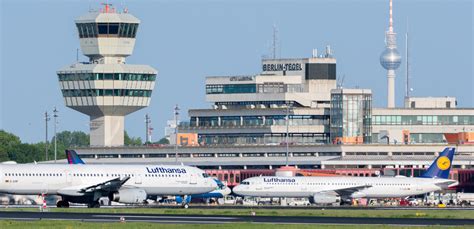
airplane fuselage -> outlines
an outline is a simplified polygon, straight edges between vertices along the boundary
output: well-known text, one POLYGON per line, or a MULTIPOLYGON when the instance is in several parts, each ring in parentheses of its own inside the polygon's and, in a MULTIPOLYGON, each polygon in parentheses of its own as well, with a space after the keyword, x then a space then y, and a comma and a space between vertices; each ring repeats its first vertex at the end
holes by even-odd
POLYGON ((123 184, 123 187, 130 187, 142 189, 149 195, 189 195, 209 192, 215 189, 216 185, 212 178, 206 176, 202 170, 196 168, 184 166, 146 165, 78 165, 46 164, 16 164, 14 165, 0 165, 0 192, 14 194, 52 194, 78 196, 81 194, 76 191, 83 187, 92 186, 116 178, 121 178, 130 177, 130 179, 123 184))
POLYGON ((266 197, 310 197, 317 193, 325 193, 337 190, 351 189, 353 187, 358 187, 367 186, 351 193, 346 197, 357 198, 392 198, 403 197, 422 194, 434 191, 438 191, 443 188, 437 184, 450 181, 456 184, 456 181, 446 179, 426 178, 388 177, 340 177, 255 177, 247 179, 233 189, 234 193, 245 196, 266 197))

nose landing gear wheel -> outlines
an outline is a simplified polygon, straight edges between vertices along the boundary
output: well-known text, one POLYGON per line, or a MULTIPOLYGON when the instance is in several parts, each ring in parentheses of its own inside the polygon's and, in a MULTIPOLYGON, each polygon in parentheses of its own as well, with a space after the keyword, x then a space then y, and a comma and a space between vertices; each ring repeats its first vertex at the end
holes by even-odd
POLYGON ((58 201, 56 206, 59 208, 69 208, 69 202, 67 201, 61 200, 59 201, 58 201))
POLYGON ((95 202, 91 202, 87 204, 88 208, 100 208, 100 203, 97 201, 93 201, 95 202))
POLYGON ((189 208, 189 205, 186 203, 182 205, 182 208, 187 209, 189 208))

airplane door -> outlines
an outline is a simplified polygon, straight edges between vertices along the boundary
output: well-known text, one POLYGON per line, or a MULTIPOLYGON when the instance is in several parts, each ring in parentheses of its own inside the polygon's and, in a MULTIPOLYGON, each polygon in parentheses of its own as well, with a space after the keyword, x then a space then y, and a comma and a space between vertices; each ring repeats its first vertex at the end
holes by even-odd
POLYGON ((65 171, 66 177, 66 183, 72 183, 72 175, 70 171, 65 171))
POLYGON ((262 190, 263 188, 263 186, 261 181, 257 181, 256 184, 256 190, 262 190))
POLYGON ((190 176, 190 184, 197 184, 197 174, 193 173, 191 173, 190 176))
POLYGON ((142 179, 141 174, 137 174, 139 173, 135 174, 135 184, 142 184, 142 179))

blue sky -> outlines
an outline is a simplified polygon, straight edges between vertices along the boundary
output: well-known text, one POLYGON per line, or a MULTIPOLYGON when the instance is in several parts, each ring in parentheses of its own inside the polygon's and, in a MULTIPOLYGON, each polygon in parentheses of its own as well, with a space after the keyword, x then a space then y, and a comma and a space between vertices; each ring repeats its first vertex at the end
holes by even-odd
MULTIPOLYGON (((126 129, 130 135, 145 138, 144 114, 150 114, 154 128, 153 141, 163 137, 166 120, 172 119, 174 105, 178 103, 182 110, 181 120, 188 119, 187 110, 193 108, 209 108, 210 104, 205 102, 204 83, 205 77, 211 75, 232 75, 259 73, 261 56, 270 54, 273 24, 279 28, 281 57, 309 57, 313 48, 321 50, 328 44, 334 49, 338 64, 337 71, 339 78, 345 75, 344 87, 369 88, 373 90, 375 107, 383 107, 386 102, 386 71, 379 65, 379 56, 384 48, 384 33, 388 25, 388 0, 256 1, 138 1, 108 1, 119 8, 126 5, 130 12, 141 20, 134 53, 126 61, 131 64, 147 64, 156 68, 159 72, 150 107, 131 114, 126 119, 126 129)), ((101 1, 17 0, 0 0, 0 79, 0 128, 18 135, 25 142, 38 142, 44 139, 44 112, 56 106, 60 112, 58 130, 78 130, 89 132, 89 117, 64 106, 56 74, 58 69, 74 62, 79 44, 74 19, 87 12, 89 8, 99 8, 101 1)), ((414 96, 456 96, 460 107, 474 107, 473 40, 473 2, 466 0, 441 1, 413 0, 394 0, 394 26, 398 36, 398 48, 404 58, 405 52, 404 36, 409 20, 412 87, 414 96)), ((404 91, 405 63, 397 70, 396 87, 396 105, 402 106, 404 91)))

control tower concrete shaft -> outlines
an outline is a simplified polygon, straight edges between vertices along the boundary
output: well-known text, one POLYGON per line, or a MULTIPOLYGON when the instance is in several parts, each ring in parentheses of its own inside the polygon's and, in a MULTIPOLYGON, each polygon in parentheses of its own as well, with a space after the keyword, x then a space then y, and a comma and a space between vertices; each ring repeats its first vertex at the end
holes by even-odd
POLYGON ((127 12, 118 12, 109 4, 105 4, 105 8, 96 12, 90 12, 80 17, 75 20, 82 52, 89 58, 88 62, 77 63, 64 67, 57 72, 60 87, 66 106, 80 112, 90 116, 90 146, 120 146, 124 144, 124 116, 146 107, 150 104, 151 95, 154 87, 157 71, 148 65, 133 65, 125 63, 126 57, 132 54, 135 43, 135 39, 140 21, 135 17, 127 12))

